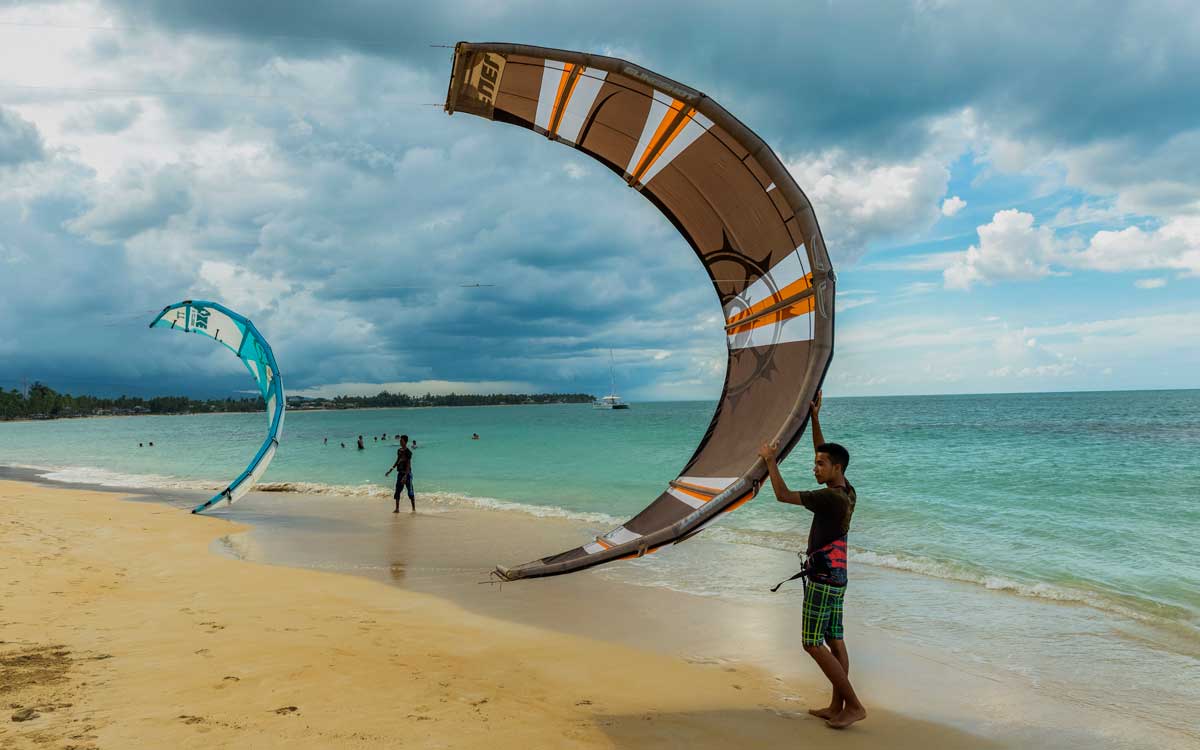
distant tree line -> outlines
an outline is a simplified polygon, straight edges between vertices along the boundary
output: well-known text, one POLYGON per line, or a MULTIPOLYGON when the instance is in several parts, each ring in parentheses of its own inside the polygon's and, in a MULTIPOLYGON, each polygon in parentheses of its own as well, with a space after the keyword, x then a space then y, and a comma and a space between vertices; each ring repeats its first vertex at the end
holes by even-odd
MULTIPOLYGON (((0 391, 0 420, 25 419, 42 419, 110 415, 217 413, 226 412, 254 412, 266 409, 262 397, 197 400, 179 396, 102 398, 94 396, 59 393, 43 383, 35 382, 24 396, 19 390, 0 391)), ((311 399, 292 397, 288 399, 290 407, 317 409, 325 408, 346 409, 380 407, 471 406, 564 403, 587 403, 595 400, 589 394, 457 394, 412 396, 384 391, 374 396, 339 396, 329 399, 311 399)))
POLYGON ((592 395, 580 393, 569 394, 553 393, 529 394, 463 394, 452 393, 441 395, 426 394, 422 396, 412 396, 384 391, 374 396, 338 396, 328 399, 306 399, 289 396, 289 405, 294 404, 302 408, 369 408, 508 405, 562 403, 589 403, 595 400, 592 395))
POLYGON ((118 398, 105 398, 86 395, 75 396, 58 392, 37 381, 29 387, 27 396, 18 390, 0 391, 0 419, 45 419, 105 415, 210 413, 215 412, 251 412, 264 410, 265 404, 261 397, 234 399, 195 400, 179 396, 161 396, 147 399, 122 395, 118 398))

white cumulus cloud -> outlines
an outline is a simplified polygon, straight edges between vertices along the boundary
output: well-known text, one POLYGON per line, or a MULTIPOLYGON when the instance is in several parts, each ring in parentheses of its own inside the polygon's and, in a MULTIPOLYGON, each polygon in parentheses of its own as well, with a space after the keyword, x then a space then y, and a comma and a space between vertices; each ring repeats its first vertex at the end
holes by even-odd
POLYGON ((941 207, 941 212, 943 216, 952 217, 959 213, 968 203, 956 195, 944 200, 941 207))
POLYGON ((998 280, 1023 280, 1040 278, 1052 274, 1051 264, 1059 255, 1059 242, 1049 227, 1035 227, 1033 215, 1013 209, 996 212, 991 223, 978 227, 979 243, 968 248, 965 253, 955 258, 942 274, 947 288, 967 290, 976 283, 988 283, 998 280))

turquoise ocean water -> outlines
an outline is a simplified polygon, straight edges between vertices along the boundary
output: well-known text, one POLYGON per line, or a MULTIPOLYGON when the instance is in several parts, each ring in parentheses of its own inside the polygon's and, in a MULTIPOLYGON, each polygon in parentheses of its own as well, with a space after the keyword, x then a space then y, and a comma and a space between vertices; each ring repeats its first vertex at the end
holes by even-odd
MULTIPOLYGON (((850 541, 858 563, 909 570, 1030 596, 1076 602, 1172 625, 1200 635, 1200 565, 1195 554, 1200 533, 1200 390, 1054 394, 829 399, 824 411, 826 437, 845 443, 853 453, 849 476, 861 494, 850 541)), ((566 405, 288 413, 283 444, 263 481, 309 491, 363 494, 386 492, 395 434, 406 431, 418 441, 415 468, 417 489, 447 500, 497 506, 517 505, 536 513, 577 516, 600 525, 619 522, 641 509, 680 470, 708 423, 712 403, 640 403, 627 412, 595 411, 585 405, 566 405), (359 433, 365 437, 366 451, 353 449, 359 433)), ((0 463, 54 469, 54 478, 127 485, 213 488, 239 471, 262 439, 265 417, 246 414, 0 423, 0 463)), ((810 516, 772 501, 769 491, 727 519, 720 532, 732 541, 787 550, 801 549, 810 516)), ((798 451, 784 465, 784 474, 797 489, 811 486, 808 451, 798 451)))

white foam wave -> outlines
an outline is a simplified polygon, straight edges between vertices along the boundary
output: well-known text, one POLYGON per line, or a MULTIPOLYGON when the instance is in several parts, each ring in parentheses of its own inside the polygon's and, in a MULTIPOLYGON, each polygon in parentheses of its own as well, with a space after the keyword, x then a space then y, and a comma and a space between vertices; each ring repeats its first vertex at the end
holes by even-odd
POLYGON ((156 489, 191 489, 213 491, 221 489, 222 484, 200 480, 186 480, 166 475, 148 474, 128 474, 95 467, 63 467, 21 466, 37 471, 40 477, 52 481, 75 484, 84 484, 109 487, 156 489))
POLYGON ((1062 603, 1081 604, 1143 622, 1155 624, 1171 623, 1170 619, 1154 615, 1123 604, 1104 594, 1043 582, 1025 582, 993 574, 989 575, 976 573, 961 565, 916 557, 907 557, 850 548, 848 557, 850 562, 885 568, 905 571, 931 577, 983 586, 989 590, 1005 592, 1025 597, 1062 603))
MULTIPOLYGON (((602 513, 574 511, 555 506, 543 506, 484 496, 476 496, 446 491, 417 492, 420 500, 454 507, 465 507, 478 509, 517 512, 540 518, 560 518, 605 526, 619 524, 622 519, 602 513)), ((392 488, 372 483, 365 483, 357 485, 335 485, 305 482, 277 482, 257 484, 253 490, 259 492, 293 492, 301 494, 352 498, 361 497, 392 497, 392 488)))

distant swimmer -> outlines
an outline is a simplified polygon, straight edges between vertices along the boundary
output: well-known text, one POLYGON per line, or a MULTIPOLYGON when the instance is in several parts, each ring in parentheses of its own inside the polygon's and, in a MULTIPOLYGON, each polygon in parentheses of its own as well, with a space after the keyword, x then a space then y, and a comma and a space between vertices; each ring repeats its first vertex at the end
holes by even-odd
POLYGON ((357 450, 364 450, 365 446, 364 445, 363 435, 359 435, 357 439, 357 450))
POLYGON ((415 450, 419 447, 415 438, 411 440, 411 448, 415 450))
POLYGON ((153 447, 154 445, 154 443, 153 442, 149 442, 148 445, 148 447, 153 447))
POLYGON ((373 442, 378 442, 379 438, 377 436, 373 436, 373 442))
POLYGON ((346 446, 344 442, 341 443, 341 448, 343 448, 343 450, 346 446))
POLYGON ((385 473, 385 477, 390 475, 393 470, 397 471, 396 487, 394 494, 395 506, 394 513, 399 513, 399 506, 402 490, 407 490, 407 494, 411 504, 412 512, 415 512, 415 495, 413 487, 412 466, 412 452, 408 446, 408 435, 401 435, 396 460, 390 469, 385 473))
POLYGON ((328 439, 326 436, 323 440, 323 445, 327 445, 328 443, 328 439))
POLYGON ((826 720, 828 726, 841 730, 866 717, 867 713, 848 679, 849 660, 843 633, 843 602, 847 583, 846 550, 847 536, 856 503, 856 491, 843 475, 849 462, 849 452, 841 445, 824 441, 819 421, 821 395, 819 391, 811 407, 811 426, 815 455, 812 475, 825 488, 814 491, 794 491, 788 488, 780 473, 776 459, 779 447, 777 443, 764 444, 759 451, 767 466, 776 497, 781 502, 805 507, 813 513, 813 517, 803 569, 806 576, 802 617, 802 642, 804 650, 814 659, 833 687, 831 705, 808 712, 826 720))
POLYGON ((479 433, 473 433, 472 436, 472 440, 479 440, 480 438, 478 434, 479 433))
POLYGON ((144 446, 144 444, 140 442, 139 443, 139 448, 145 447, 144 446))

